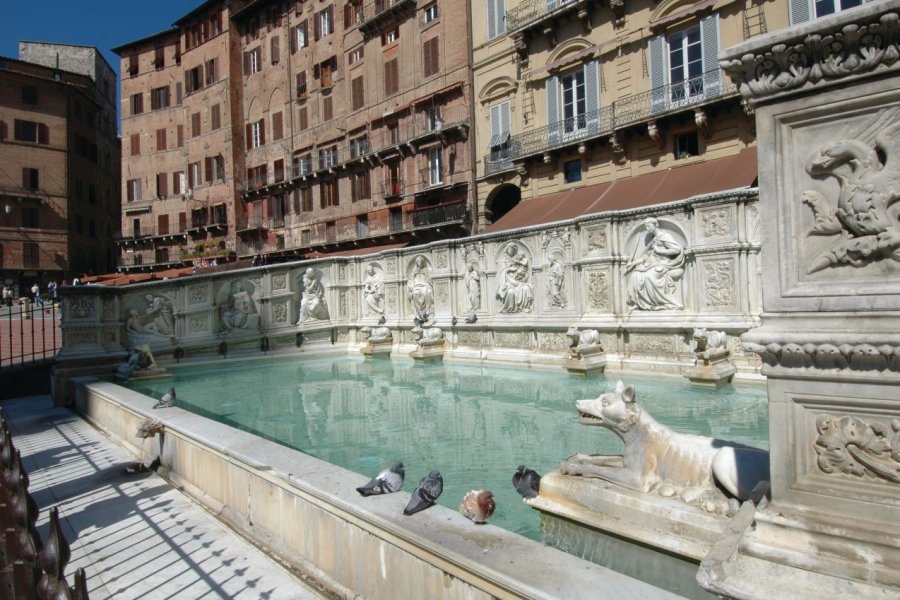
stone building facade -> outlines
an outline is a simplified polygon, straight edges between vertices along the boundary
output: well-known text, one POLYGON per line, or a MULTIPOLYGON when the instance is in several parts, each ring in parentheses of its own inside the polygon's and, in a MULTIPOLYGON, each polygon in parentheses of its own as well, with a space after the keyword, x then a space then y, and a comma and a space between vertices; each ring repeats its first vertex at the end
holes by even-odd
POLYGON ((20 59, 0 58, 0 143, 5 168, 0 172, 0 261, 3 282, 24 296, 34 282, 40 285, 98 271, 107 272, 115 268, 116 250, 113 238, 119 227, 119 156, 115 109, 116 75, 96 48, 31 42, 20 42, 20 59))
POLYGON ((471 190, 469 38, 456 32, 467 31, 467 4, 459 0, 380 2, 367 3, 256 2, 202 4, 169 30, 115 49, 122 56, 123 150, 123 269, 166 267, 199 258, 246 257, 291 257, 375 247, 465 235, 471 223, 471 190))

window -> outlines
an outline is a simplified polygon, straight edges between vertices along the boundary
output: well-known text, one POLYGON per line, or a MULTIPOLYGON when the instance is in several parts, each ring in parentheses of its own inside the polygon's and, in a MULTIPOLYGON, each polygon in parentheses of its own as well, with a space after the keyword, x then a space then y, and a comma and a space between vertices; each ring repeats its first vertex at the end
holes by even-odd
POLYGON ((201 177, 201 170, 200 161, 188 164, 188 186, 190 190, 198 186, 202 182, 201 177))
POLYGON ((307 24, 306 19, 301 23, 293 28, 293 34, 291 37, 291 54, 295 53, 299 49, 304 48, 308 45, 307 24))
POLYGON ((180 123, 177 127, 177 147, 183 147, 184 143, 184 126, 180 123))
POLYGON ((335 146, 324 148, 319 150, 319 161, 320 167, 326 169, 334 167, 337 163, 337 147, 335 146))
POLYGON ((34 105, 38 104, 38 91, 36 87, 28 85, 22 85, 22 100, 23 104, 34 105))
POLYGON ((329 121, 333 119, 333 100, 331 96, 323 97, 323 121, 329 121))
POLYGON ((283 112, 277 112, 272 115, 272 140, 280 140, 283 136, 283 112))
POLYGON ((369 149, 368 141, 367 137, 364 135, 350 141, 350 157, 353 159, 360 158, 364 156, 368 153, 369 149))
POLYGON ((301 231, 301 245, 306 246, 310 245, 311 239, 311 234, 309 229, 305 229, 301 231))
POLYGON ((580 182, 582 179, 582 164, 580 159, 575 160, 564 162, 564 175, 565 183, 571 183, 580 182))
POLYGON ((337 181, 332 179, 322 181, 320 185, 320 202, 321 208, 325 208, 339 205, 338 188, 337 181))
POLYGON ((220 181, 224 179, 224 160, 222 154, 210 157, 206 157, 205 162, 205 171, 206 181, 209 182, 220 181))
POLYGON ((132 179, 127 181, 127 200, 130 202, 138 202, 142 200, 141 193, 141 181, 138 179, 132 179))
POLYGON ((599 63, 595 60, 584 64, 581 68, 561 76, 553 76, 547 79, 546 84, 549 129, 548 138, 551 143, 557 143, 561 137, 567 141, 581 138, 600 129, 599 63))
POLYGON ((129 58, 128 72, 130 76, 134 76, 138 74, 139 70, 139 55, 130 55, 129 58))
POLYGON ((574 73, 561 77, 562 109, 563 127, 566 134, 585 128, 585 119, 586 105, 584 75, 583 70, 579 70, 574 73))
POLYGON ((247 124, 246 128, 247 138, 247 150, 257 148, 265 144, 265 137, 264 124, 263 119, 255 122, 247 124))
POLYGON ((209 25, 208 29, 210 38, 219 35, 221 32, 221 19, 222 17, 221 12, 217 12, 217 13, 209 18, 209 25))
POLYGON ((185 93, 190 94, 202 88, 202 67, 198 65, 192 69, 188 70, 185 74, 185 93))
POLYGON ((674 152, 674 156, 676 160, 686 159, 700 154, 699 145, 699 139, 696 131, 674 135, 674 142, 673 146, 674 152))
POLYGON ((403 217, 401 208, 398 207, 389 209, 389 227, 391 232, 401 231, 403 228, 403 217))
POLYGON ((318 13, 316 17, 316 24, 315 39, 318 40, 334 32, 333 13, 333 6, 329 6, 324 10, 318 13))
POLYGON ((301 207, 301 212, 310 212, 313 210, 312 191, 310 187, 299 188, 301 207))
POLYGON ((218 59, 214 58, 207 61, 205 65, 206 73, 206 85, 210 85, 214 83, 218 80, 217 67, 217 60, 218 59))
POLYGON ((394 162, 386 164, 386 173, 385 188, 382 194, 387 197, 394 196, 399 196, 401 192, 400 167, 399 162, 394 162))
POLYGON ((284 159, 276 159, 273 164, 273 178, 275 182, 279 182, 284 181, 285 176, 284 163, 284 159))
POLYGON ((442 183, 442 162, 441 147, 433 147, 428 152, 428 161, 429 185, 436 185, 442 183))
POLYGON ((140 134, 132 134, 130 137, 130 156, 136 156, 140 155, 140 134))
POLYGON ((296 74, 296 90, 298 99, 302 99, 307 97, 307 82, 306 71, 301 71, 296 74))
POLYGON ((257 73, 261 70, 261 48, 259 47, 243 53, 243 67, 244 75, 249 75, 257 73))
POLYGON ((307 175, 312 171, 311 162, 311 154, 305 154, 303 155, 294 157, 292 163, 293 175, 294 177, 307 175))
POLYGON ((423 72, 426 78, 439 72, 439 38, 435 37, 424 42, 423 47, 423 72))
POLYGON ((505 4, 504 0, 487 0, 488 37, 488 39, 492 39, 506 33, 506 17, 505 4))
POLYGON ((721 93, 721 71, 718 65, 719 35, 718 14, 714 13, 701 19, 698 25, 666 35, 660 35, 650 39, 649 45, 651 100, 651 110, 655 113, 693 104, 721 93))
POLYGON ((39 209, 35 207, 23 206, 22 209, 22 227, 31 228, 39 228, 39 209))
POLYGON ((201 118, 201 114, 198 112, 191 114, 191 138, 197 137, 202 134, 201 118))
POLYGON ((37 168, 23 167, 22 170, 22 187, 27 190, 39 190, 39 173, 37 168))
POLYGON ((181 172, 172 172, 173 194, 179 195, 186 191, 186 177, 185 172, 181 171, 181 172))
POLYGON ((271 64, 275 65, 280 62, 280 39, 277 35, 270 38, 270 58, 271 64))
POLYGON ((39 247, 38 243, 32 242, 23 242, 22 246, 23 266, 26 268, 30 268, 34 269, 39 268, 39 247))
POLYGON ((329 88, 333 86, 334 80, 334 74, 337 69, 337 61, 336 57, 332 57, 316 66, 321 81, 321 88, 329 88))
MULTIPOLYGON (((14 139, 18 141, 45 144, 49 144, 49 127, 45 124, 15 119, 14 122, 14 139)), ((86 152, 81 154, 86 156, 86 152)))
POLYGON ((351 82, 351 104, 352 110, 362 109, 365 103, 364 96, 364 81, 363 76, 355 77, 351 82))
POLYGON ((364 171, 351 174, 351 198, 353 202, 370 198, 370 181, 369 170, 364 171))
POLYGON ((440 107, 434 107, 426 111, 426 117, 428 129, 430 131, 440 131, 442 128, 442 123, 440 107))
POLYGON ((167 193, 167 183, 168 177, 166 173, 158 173, 156 177, 157 197, 161 198, 165 198, 168 194, 167 193))
POLYGON ((439 16, 437 3, 434 2, 425 7, 423 17, 423 22, 427 24, 435 20, 439 16))
POLYGON ((364 56, 364 48, 365 47, 361 46, 351 51, 348 55, 348 65, 352 65, 361 60, 364 56))
POLYGON ((385 95, 388 96, 396 94, 399 90, 399 74, 398 59, 394 58, 384 64, 384 81, 385 95))
POLYGON ((399 39, 399 26, 395 26, 394 28, 381 34, 381 42, 382 46, 395 42, 399 39))
POLYGON ((357 237, 361 238, 368 237, 369 233, 368 215, 357 215, 357 237))
POLYGON ((183 98, 183 88, 181 82, 176 82, 175 87, 176 85, 176 105, 181 105, 183 98))
POLYGON ((156 110, 168 107, 170 103, 170 92, 168 86, 151 89, 151 110, 156 110))
POLYGON ((389 138, 391 145, 397 145, 400 141, 400 132, 399 123, 393 123, 388 125, 389 138))
POLYGON ((219 104, 214 104, 210 110, 211 130, 218 130, 221 126, 221 110, 219 104))
POLYGON ((165 48, 162 46, 155 48, 154 53, 154 58, 153 62, 156 69, 158 70, 162 69, 165 65, 165 48))
POLYGON ((166 138, 166 128, 161 128, 156 130, 156 151, 164 151, 167 149, 166 138))
POLYGON ((141 93, 137 93, 130 96, 131 114, 134 115, 141 114, 143 111, 143 97, 141 93))
POLYGON ((308 120, 308 115, 307 106, 299 107, 298 114, 298 126, 299 130, 304 130, 309 127, 308 120))
POLYGON ((790 12, 790 23, 794 25, 810 20, 812 18, 817 18, 843 11, 863 4, 866 0, 790 0, 789 4, 790 12))

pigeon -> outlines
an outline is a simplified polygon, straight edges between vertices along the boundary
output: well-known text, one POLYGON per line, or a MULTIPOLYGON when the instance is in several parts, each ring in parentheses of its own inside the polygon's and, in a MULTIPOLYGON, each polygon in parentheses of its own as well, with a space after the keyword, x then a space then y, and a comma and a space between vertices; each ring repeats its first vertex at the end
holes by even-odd
POLYGON ((404 481, 405 473, 403 462, 395 462, 390 468, 382 471, 363 486, 355 489, 363 496, 367 496, 384 494, 396 492, 400 490, 404 481))
POLYGON ((523 496, 523 499, 536 498, 539 492, 541 476, 535 471, 529 468, 524 465, 520 465, 513 476, 512 481, 518 493, 523 496))
POLYGON ((473 312, 472 314, 467 317, 466 316, 465 322, 469 324, 474 324, 477 320, 477 314, 473 312))
POLYGON ((454 326, 457 324, 458 320, 456 316, 454 315, 451 320, 451 324, 454 326))
POLYGON ((459 509, 462 514, 477 524, 483 524, 490 518, 495 509, 495 503, 492 492, 485 490, 472 490, 465 495, 459 509))
POLYGON ((166 408, 171 407, 174 403, 176 399, 176 394, 174 386, 169 388, 169 391, 152 407, 155 409, 166 408))
POLYGON ((428 508, 433 505, 443 490, 443 480, 440 472, 436 470, 432 470, 426 477, 421 480, 413 492, 409 502, 404 510, 404 515, 411 515, 428 508))

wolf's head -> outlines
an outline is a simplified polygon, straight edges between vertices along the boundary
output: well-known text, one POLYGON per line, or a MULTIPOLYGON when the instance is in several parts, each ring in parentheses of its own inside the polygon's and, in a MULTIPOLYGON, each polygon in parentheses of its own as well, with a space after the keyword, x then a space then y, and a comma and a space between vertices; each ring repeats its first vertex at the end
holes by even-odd
POLYGON ((594 399, 578 400, 576 404, 581 424, 605 427, 615 432, 628 432, 640 416, 640 409, 635 402, 635 388, 631 385, 626 386, 620 379, 614 391, 605 393, 594 399))

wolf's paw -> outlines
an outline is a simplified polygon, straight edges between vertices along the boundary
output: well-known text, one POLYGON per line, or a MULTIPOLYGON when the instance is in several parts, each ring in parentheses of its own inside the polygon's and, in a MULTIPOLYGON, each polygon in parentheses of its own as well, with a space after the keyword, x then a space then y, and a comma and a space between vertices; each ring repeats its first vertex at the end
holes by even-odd
POLYGON ((713 514, 724 515, 728 515, 730 507, 729 499, 725 497, 722 493, 717 490, 705 490, 699 497, 699 506, 705 511, 713 514))
POLYGON ((579 476, 583 475, 585 470, 583 462, 579 462, 577 458, 578 455, 574 455, 560 463, 559 469, 560 473, 564 475, 579 476))

